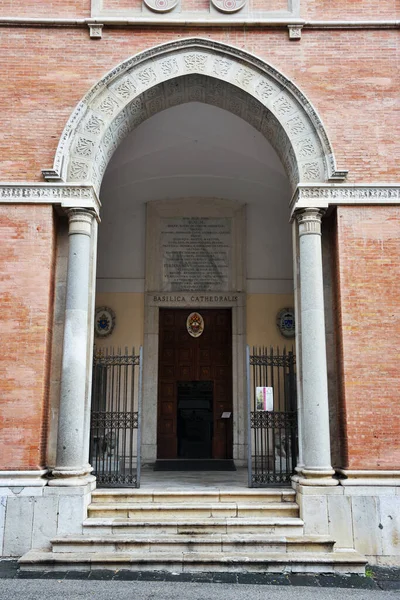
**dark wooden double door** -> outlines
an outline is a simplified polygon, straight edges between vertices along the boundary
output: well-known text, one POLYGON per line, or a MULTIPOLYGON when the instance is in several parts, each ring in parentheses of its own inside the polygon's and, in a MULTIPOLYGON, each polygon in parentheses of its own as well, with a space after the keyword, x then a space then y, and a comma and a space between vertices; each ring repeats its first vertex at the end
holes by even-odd
POLYGON ((160 309, 159 322, 158 422, 157 431, 157 455, 159 459, 232 459, 232 320, 231 309, 160 309), (198 312, 204 320, 204 332, 198 337, 192 337, 187 330, 187 318, 194 311, 198 312))

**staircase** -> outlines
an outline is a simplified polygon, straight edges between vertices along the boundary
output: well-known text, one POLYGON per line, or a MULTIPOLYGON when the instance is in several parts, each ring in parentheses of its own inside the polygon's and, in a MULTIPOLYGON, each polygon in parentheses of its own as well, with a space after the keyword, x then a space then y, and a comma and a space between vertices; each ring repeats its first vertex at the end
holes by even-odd
POLYGON ((204 491, 148 491, 142 490, 96 490, 93 494, 81 535, 67 535, 53 539, 50 551, 32 550, 20 559, 21 570, 28 571, 40 570, 109 569, 114 570, 188 572, 259 572, 364 573, 366 560, 355 551, 334 551, 334 540, 326 536, 304 536, 302 521, 299 517, 299 508, 295 501, 295 493, 289 489, 272 490, 204 491))

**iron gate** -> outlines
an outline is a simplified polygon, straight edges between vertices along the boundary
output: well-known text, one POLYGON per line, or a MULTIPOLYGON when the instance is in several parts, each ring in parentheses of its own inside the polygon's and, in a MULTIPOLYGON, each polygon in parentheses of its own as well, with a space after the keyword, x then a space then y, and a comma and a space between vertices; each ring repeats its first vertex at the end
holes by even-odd
POLYGON ((90 454, 90 462, 99 487, 140 487, 141 410, 142 366, 142 348, 137 356, 133 348, 131 354, 126 347, 124 354, 119 348, 115 353, 114 348, 97 350, 94 355, 93 366, 90 454))
POLYGON ((249 487, 261 487, 269 485, 279 485, 289 483, 295 467, 297 458, 297 417, 296 396, 295 357, 292 351, 286 352, 285 348, 281 354, 280 349, 253 348, 251 353, 247 347, 248 381, 248 440, 248 461, 249 487))

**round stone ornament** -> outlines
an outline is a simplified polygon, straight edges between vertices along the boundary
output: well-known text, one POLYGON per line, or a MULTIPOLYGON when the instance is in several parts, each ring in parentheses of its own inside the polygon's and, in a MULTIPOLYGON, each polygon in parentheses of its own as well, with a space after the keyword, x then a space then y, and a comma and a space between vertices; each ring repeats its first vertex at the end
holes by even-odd
POLYGON ((105 337, 111 335, 114 329, 115 325, 115 313, 111 308, 103 306, 96 308, 95 313, 95 335, 98 337, 105 337))
POLYGON ((277 316, 277 325, 282 335, 287 338, 293 338, 295 335, 295 315, 294 310, 291 306, 290 308, 284 308, 280 310, 277 316))
POLYGON ((220 11, 226 13, 232 13, 237 11, 243 8, 246 4, 246 0, 211 0, 212 4, 220 11))
POLYGON ((204 321, 201 315, 197 312, 193 312, 188 316, 186 324, 188 333, 193 337, 197 338, 197 337, 201 336, 204 330, 204 321))
POLYGON ((167 12, 171 10, 177 6, 179 0, 144 0, 145 5, 150 9, 156 12, 162 13, 167 12))

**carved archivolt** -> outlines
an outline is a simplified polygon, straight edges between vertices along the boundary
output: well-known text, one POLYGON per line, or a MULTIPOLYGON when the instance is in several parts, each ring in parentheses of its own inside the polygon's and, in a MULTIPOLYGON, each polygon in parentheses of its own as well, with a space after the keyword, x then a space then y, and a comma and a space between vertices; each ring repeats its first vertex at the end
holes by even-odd
POLYGON ((244 119, 264 135, 278 152, 294 189, 299 182, 324 182, 330 179, 340 180, 346 173, 337 173, 333 152, 321 120, 312 105, 293 83, 268 64, 240 50, 208 40, 192 39, 179 41, 159 46, 123 62, 110 72, 92 88, 79 104, 65 127, 56 154, 54 168, 65 182, 90 182, 99 190, 107 164, 118 145, 139 124, 156 113, 169 107, 192 101, 200 101, 226 109, 244 119))

